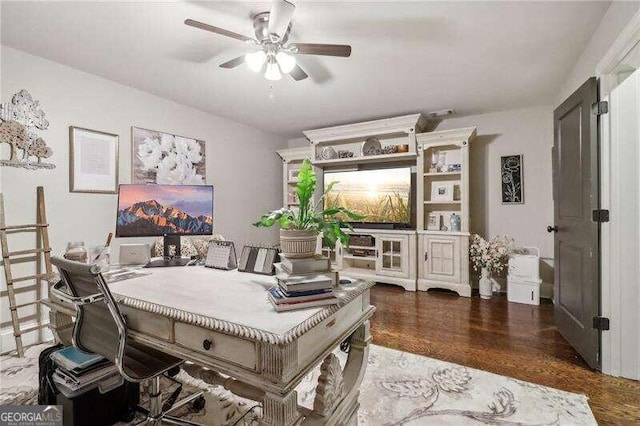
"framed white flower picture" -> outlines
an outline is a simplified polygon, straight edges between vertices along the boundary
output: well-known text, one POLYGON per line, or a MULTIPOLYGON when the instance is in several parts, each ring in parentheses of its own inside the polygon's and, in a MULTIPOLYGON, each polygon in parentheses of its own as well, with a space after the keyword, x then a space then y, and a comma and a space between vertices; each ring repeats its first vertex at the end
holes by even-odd
POLYGON ((132 184, 157 184, 192 185, 205 184, 206 180, 205 153, 205 142, 203 141, 167 133, 140 128, 132 126, 132 184))

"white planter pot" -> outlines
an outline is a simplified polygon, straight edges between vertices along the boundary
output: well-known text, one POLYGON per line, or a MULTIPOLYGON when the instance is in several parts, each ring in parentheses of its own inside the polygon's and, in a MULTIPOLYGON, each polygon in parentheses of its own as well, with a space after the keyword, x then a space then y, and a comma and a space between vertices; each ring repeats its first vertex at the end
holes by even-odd
POLYGON ((314 231, 304 230, 296 230, 280 229, 280 241, 282 254, 286 257, 291 258, 301 258, 312 257, 315 255, 317 242, 317 235, 314 231))
POLYGON ((483 268, 481 277, 479 281, 479 289, 480 295, 482 299, 490 299, 492 295, 493 291, 492 286, 492 280, 490 276, 489 270, 487 268, 483 268))

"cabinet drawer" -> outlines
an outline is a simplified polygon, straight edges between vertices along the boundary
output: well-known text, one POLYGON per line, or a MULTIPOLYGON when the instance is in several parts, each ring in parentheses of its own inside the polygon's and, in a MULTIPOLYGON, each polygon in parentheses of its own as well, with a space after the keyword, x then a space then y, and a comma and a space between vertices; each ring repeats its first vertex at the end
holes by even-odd
POLYGON ((302 336, 300 338, 298 342, 298 365, 304 365, 315 357, 319 355, 320 351, 326 348, 327 344, 334 341, 343 333, 354 324, 354 323, 361 315, 363 311, 363 300, 361 295, 334 314, 322 321, 302 336))
POLYGON ((257 352, 255 343, 250 341, 199 327, 177 322, 174 326, 175 328, 175 342, 180 345, 188 349, 214 357, 224 361, 238 365, 255 371, 257 367, 257 352))
POLYGON ((123 315, 125 315, 126 319, 127 328, 132 330, 158 338, 166 341, 170 341, 171 331, 171 323, 169 319, 165 317, 151 313, 129 308, 126 306, 120 305, 120 309, 123 315))

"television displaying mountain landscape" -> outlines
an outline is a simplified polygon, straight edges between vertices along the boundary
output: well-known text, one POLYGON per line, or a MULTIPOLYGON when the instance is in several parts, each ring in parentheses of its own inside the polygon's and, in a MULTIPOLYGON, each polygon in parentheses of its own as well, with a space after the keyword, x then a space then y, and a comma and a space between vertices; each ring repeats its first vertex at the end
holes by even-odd
MULTIPOLYGON (((325 172, 324 177, 325 191, 332 182, 337 182, 325 197, 324 202, 325 207, 341 206, 366 217, 361 222, 368 223, 409 224, 411 220, 410 198, 411 194, 411 169, 407 167, 372 170, 366 170, 339 172, 325 172)), ((341 217, 345 221, 351 221, 346 217, 341 217)))
POLYGON ((210 235, 213 231, 213 186, 199 185, 120 185, 119 189, 116 237, 129 237, 179 235, 210 235))

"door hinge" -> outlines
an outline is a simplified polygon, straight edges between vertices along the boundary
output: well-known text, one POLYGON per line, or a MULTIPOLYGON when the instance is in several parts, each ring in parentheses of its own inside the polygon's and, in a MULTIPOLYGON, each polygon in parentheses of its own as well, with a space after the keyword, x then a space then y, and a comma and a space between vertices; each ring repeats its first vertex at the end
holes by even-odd
POLYGON ((602 115, 608 113, 608 102, 606 101, 599 101, 601 102, 596 102, 592 104, 592 113, 596 115, 602 115))
POLYGON ((601 331, 605 331, 610 329, 610 322, 609 318, 598 316, 594 317, 593 318, 593 328, 601 331))
POLYGON ((609 210, 605 209, 597 209, 592 211, 592 218, 593 222, 601 223, 608 222, 609 222, 610 219, 609 210))

